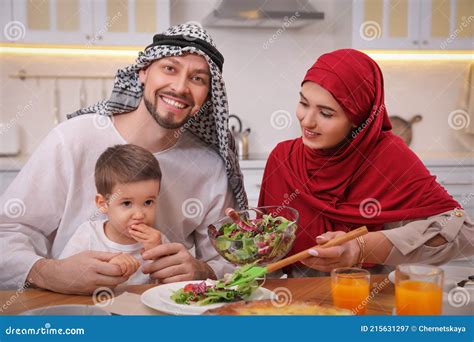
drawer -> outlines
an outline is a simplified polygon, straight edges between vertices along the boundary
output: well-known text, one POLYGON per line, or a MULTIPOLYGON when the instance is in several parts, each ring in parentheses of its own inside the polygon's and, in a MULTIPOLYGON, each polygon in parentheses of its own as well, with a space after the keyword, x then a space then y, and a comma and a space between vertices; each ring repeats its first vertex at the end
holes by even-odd
POLYGON ((248 199, 248 206, 251 207, 258 207, 258 198, 253 198, 255 199, 249 198, 248 199))
POLYGON ((474 185, 474 167, 470 166, 461 166, 429 166, 428 168, 432 175, 437 176, 437 180, 440 184, 445 185, 450 184, 452 185, 468 187, 474 185))
POLYGON ((18 171, 0 171, 0 194, 3 194, 8 187, 12 182, 17 175, 18 173, 18 171))
MULTIPOLYGON (((446 183, 441 183, 442 186, 447 190, 449 194, 455 197, 465 197, 469 195, 470 194, 474 193, 474 184, 466 183, 465 185, 461 185, 446 183)), ((474 199, 470 198, 472 199, 469 201, 474 201, 474 199)))
POLYGON ((264 170, 262 169, 244 169, 242 171, 244 178, 244 183, 250 185, 257 187, 260 189, 263 177, 264 170))
MULTIPOLYGON (((474 167, 470 166, 429 166, 428 168, 431 173, 437 177, 437 181, 463 206, 470 217, 474 219, 474 198, 472 194, 474 193, 474 167)), ((244 177, 244 184, 247 194, 249 202, 249 206, 256 206, 258 201, 263 177, 264 169, 262 168, 242 168, 242 172, 244 177)))
POLYGON ((259 197, 262 181, 264 169, 241 169, 244 177, 244 184, 247 194, 249 201, 249 205, 254 206, 256 205, 259 197))
POLYGON ((464 207, 464 210, 471 220, 473 220, 474 216, 474 207, 470 206, 472 207, 464 207))
POLYGON ((463 207, 465 211, 471 219, 474 218, 474 192, 461 194, 460 195, 454 194, 450 192, 450 193, 457 202, 463 207))

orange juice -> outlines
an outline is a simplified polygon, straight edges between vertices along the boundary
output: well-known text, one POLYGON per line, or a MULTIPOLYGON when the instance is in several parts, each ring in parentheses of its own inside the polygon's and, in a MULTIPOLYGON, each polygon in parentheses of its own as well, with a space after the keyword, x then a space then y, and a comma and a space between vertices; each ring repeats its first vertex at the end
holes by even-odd
POLYGON ((345 275, 344 277, 340 277, 333 281, 331 286, 334 305, 340 308, 348 309, 359 315, 365 314, 367 310, 367 305, 370 283, 364 278, 355 278, 345 275))
POLYGON ((396 307, 398 315, 441 315, 442 299, 442 289, 435 283, 411 280, 404 280, 397 284, 395 289, 396 299, 396 307))

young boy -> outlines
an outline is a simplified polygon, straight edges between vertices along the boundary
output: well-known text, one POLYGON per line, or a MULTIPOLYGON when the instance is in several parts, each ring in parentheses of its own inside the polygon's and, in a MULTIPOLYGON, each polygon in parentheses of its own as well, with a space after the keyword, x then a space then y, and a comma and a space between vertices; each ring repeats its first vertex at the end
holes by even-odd
POLYGON ((149 276, 137 270, 140 268, 141 252, 152 248, 164 242, 170 242, 158 230, 153 228, 156 216, 156 203, 160 188, 161 176, 161 170, 158 162, 152 153, 136 145, 126 144, 109 147, 97 160, 95 168, 95 182, 97 190, 95 201, 98 209, 108 217, 104 220, 90 220, 81 224, 66 245, 58 259, 62 259, 86 250, 117 252, 122 253, 109 261, 120 266, 123 274, 129 279, 123 284, 142 284, 149 283, 149 276))

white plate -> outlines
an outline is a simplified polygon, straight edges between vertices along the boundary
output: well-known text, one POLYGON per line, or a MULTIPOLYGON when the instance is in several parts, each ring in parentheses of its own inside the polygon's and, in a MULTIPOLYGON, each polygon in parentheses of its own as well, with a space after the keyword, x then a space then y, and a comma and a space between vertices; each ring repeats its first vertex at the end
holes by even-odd
MULTIPOLYGON (((191 283, 196 284, 202 281, 184 281, 156 286, 144 292, 141 296, 142 303, 151 308, 166 313, 176 315, 199 315, 210 309, 219 308, 227 303, 220 303, 207 305, 206 306, 179 304, 174 302, 170 297, 173 293, 186 285, 191 283)), ((260 300, 273 298, 276 295, 270 290, 260 287, 246 300, 260 300)))
POLYGON ((389 273, 388 277, 389 281, 393 284, 395 284, 395 271, 393 271, 389 273))

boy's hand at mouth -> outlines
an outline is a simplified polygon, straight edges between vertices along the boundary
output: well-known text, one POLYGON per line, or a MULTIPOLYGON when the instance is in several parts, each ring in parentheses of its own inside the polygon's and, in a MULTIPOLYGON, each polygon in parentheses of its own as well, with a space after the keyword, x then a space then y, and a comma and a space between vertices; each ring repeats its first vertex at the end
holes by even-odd
POLYGON ((162 239, 160 231, 152 227, 148 226, 144 224, 140 224, 136 225, 132 225, 129 231, 130 235, 138 242, 143 243, 145 251, 154 248, 162 243, 162 239))
POLYGON ((109 261, 109 263, 118 265, 121 269, 122 273, 122 275, 128 278, 138 270, 140 266, 140 262, 133 256, 129 254, 123 253, 122 253, 117 256, 113 258, 109 261))

